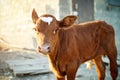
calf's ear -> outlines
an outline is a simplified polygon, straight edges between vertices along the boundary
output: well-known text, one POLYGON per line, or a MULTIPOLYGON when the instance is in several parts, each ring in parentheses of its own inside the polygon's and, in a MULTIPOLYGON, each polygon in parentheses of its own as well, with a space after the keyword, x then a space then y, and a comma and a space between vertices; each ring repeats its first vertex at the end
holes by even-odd
POLYGON ((60 23, 60 27, 68 27, 75 23, 75 22, 77 18, 77 16, 71 15, 65 17, 58 23, 60 23))
POLYGON ((32 14, 32 19, 34 23, 35 25, 38 18, 39 18, 37 12, 36 13, 35 9, 33 9, 32 14))

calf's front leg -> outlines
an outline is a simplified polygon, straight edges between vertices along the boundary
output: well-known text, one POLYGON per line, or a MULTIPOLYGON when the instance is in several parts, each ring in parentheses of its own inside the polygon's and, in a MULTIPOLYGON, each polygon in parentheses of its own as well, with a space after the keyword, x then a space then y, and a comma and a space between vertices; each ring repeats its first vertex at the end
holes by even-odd
POLYGON ((56 80, 65 80, 65 77, 62 78, 56 77, 56 80))
POLYGON ((71 63, 67 66, 67 73, 66 71, 67 76, 67 80, 75 80, 76 73, 78 69, 79 65, 75 62, 76 63, 73 62, 71 63))

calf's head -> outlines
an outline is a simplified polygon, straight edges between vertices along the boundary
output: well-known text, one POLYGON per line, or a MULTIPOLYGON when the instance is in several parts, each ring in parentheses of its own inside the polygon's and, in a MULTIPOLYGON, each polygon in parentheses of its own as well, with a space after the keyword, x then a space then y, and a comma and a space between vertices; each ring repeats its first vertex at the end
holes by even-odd
POLYGON ((57 21, 55 17, 49 14, 45 14, 40 16, 39 18, 36 11, 35 10, 35 9, 33 9, 32 14, 32 19, 35 25, 35 29, 34 27, 36 34, 36 38, 38 47, 37 45, 37 51, 42 53, 46 55, 51 53, 54 49, 57 41, 58 41, 59 37, 58 33, 59 35, 60 33, 60 29, 71 26, 75 21, 77 17, 72 15, 68 16, 67 16, 63 19, 59 21, 58 20, 57 21))

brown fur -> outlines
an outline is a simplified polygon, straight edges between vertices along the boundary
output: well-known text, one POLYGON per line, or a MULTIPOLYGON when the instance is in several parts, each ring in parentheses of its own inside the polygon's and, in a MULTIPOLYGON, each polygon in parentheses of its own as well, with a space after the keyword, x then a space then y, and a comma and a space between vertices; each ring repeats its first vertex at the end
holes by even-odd
MULTIPOLYGON (((57 80, 65 80, 65 76, 67 76, 67 80, 75 80, 75 76, 78 68, 80 64, 84 63, 84 62, 89 60, 93 60, 97 68, 98 74, 98 79, 100 80, 104 80, 105 78, 105 66, 101 58, 104 55, 108 56, 108 57, 110 61, 110 68, 112 79, 115 80, 117 79, 118 72, 116 58, 117 60, 117 52, 115 44, 115 38, 114 40, 115 35, 114 34, 114 30, 112 26, 108 24, 103 21, 94 21, 78 24, 69 26, 71 27, 63 28, 65 25, 60 28, 62 23, 58 21, 57 25, 59 25, 59 30, 56 34, 56 36, 53 41, 54 43, 52 47, 54 47, 50 53, 48 54, 47 55, 49 59, 50 66, 52 71, 55 73, 57 80)), ((54 26, 53 23, 56 24, 53 22, 52 21, 51 25, 54 26)), ((40 38, 39 34, 36 38, 40 38)), ((67 19, 67 22, 69 22, 72 20, 68 21, 67 19)), ((41 27, 37 27, 38 29, 41 27)), ((49 33, 46 35, 51 34, 49 33)), ((50 35, 48 36, 53 36, 51 35, 50 35)), ((49 31, 48 31, 47 32, 51 32, 49 31)), ((51 28, 50 30, 52 30, 51 28)))

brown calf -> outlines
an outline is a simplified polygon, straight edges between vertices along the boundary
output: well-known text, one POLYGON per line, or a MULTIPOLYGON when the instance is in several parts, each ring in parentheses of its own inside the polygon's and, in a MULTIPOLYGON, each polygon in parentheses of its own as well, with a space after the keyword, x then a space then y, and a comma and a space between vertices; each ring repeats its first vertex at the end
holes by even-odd
POLYGON ((97 68, 98 75, 98 79, 100 80, 104 80, 105 78, 105 66, 101 58, 104 55, 108 56, 108 57, 110 61, 110 68, 112 79, 115 80, 117 79, 118 72, 116 58, 117 60, 117 52, 115 44, 115 38, 114 40, 115 35, 114 34, 114 30, 112 26, 108 24, 103 21, 94 21, 78 24, 73 24, 76 19, 76 16, 68 16, 63 19, 64 20, 58 21, 54 16, 47 14, 45 14, 39 17, 38 16, 35 10, 33 8, 32 16, 33 22, 36 24, 35 29, 37 35, 38 51, 39 52, 45 55, 49 58, 49 62, 51 70, 53 71, 56 76, 57 80, 65 80, 65 75, 67 79, 68 80, 75 80, 75 76, 78 69, 79 65, 89 60, 93 60, 97 68))

